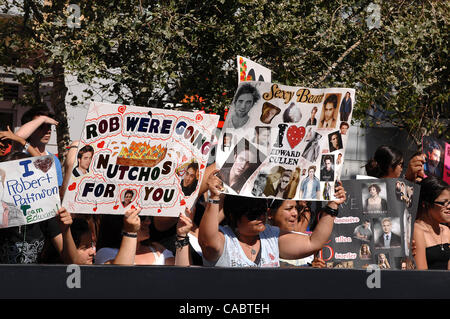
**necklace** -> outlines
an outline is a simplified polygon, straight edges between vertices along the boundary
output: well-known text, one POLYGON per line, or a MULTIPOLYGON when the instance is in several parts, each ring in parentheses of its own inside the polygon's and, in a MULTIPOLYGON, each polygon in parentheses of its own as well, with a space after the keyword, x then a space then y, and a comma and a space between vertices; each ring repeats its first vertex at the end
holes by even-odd
POLYGON ((254 255, 256 254, 256 251, 253 247, 249 246, 249 247, 251 250, 251 254, 254 255))
POLYGON ((440 229, 439 227, 440 231, 440 238, 441 244, 440 242, 441 251, 444 251, 444 249, 442 237, 442 233, 443 231, 439 225, 440 229))
POLYGON ((248 244, 241 241, 240 242, 242 243, 250 249, 251 255, 256 255, 257 251, 254 248, 254 246, 256 246, 258 242, 258 240, 256 240, 255 244, 251 245, 248 245, 248 244))

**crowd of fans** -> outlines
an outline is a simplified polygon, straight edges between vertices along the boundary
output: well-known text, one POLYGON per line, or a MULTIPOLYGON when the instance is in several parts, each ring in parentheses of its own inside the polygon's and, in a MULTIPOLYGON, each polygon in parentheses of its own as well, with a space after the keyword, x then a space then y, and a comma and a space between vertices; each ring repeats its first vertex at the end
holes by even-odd
MULTIPOLYGON (((329 238, 333 228, 334 220, 339 212, 339 205, 346 200, 346 192, 339 182, 335 188, 336 200, 326 203, 289 200, 248 198, 222 194, 222 181, 214 164, 206 168, 196 204, 178 217, 157 217, 139 216, 140 209, 129 208, 123 216, 112 215, 80 214, 69 212, 63 207, 59 209, 56 217, 37 223, 0 229, 0 263, 18 264, 37 263, 144 265, 211 266, 234 267, 325 267, 325 263, 318 253, 329 238)), ((449 257, 450 253, 450 187, 442 180, 433 176, 425 177, 424 167, 425 159, 424 154, 416 154, 408 162, 405 178, 421 185, 420 196, 412 243, 412 249, 416 269, 450 269, 449 257)), ((23 115, 21 127, 14 134, 9 127, 0 133, 0 161, 9 161, 33 156, 50 155, 46 148, 51 136, 51 126, 58 124, 47 110, 32 109, 23 115)), ((379 178, 400 178, 405 164, 403 154, 396 148, 384 145, 379 147, 365 168, 368 176, 379 178)), ((61 199, 69 181, 77 154, 78 142, 73 142, 68 149, 63 166, 55 155, 61 199)))

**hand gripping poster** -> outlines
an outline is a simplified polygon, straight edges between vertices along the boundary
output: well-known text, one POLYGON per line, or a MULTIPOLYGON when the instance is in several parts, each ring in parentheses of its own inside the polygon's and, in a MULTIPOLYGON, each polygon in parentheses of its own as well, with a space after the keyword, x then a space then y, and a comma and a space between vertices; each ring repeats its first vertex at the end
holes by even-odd
POLYGON ((347 268, 364 269, 371 265, 375 265, 382 269, 413 269, 414 265, 410 245, 412 238, 414 222, 418 205, 420 186, 403 179, 369 179, 365 180, 346 180, 342 182, 347 194, 347 199, 339 208, 339 215, 335 219, 332 233, 329 240, 320 251, 319 255, 325 262, 327 268, 347 268))
POLYGON ((10 161, 0 163, 0 228, 19 226, 36 223, 54 217, 61 204, 60 202, 58 182, 55 164, 53 156, 49 156, 33 157, 10 161))
POLYGON ((339 88, 318 89, 288 86, 264 82, 241 82, 237 89, 218 144, 216 165, 220 170, 219 175, 224 183, 224 192, 253 197, 270 197, 299 200, 298 199, 323 201, 333 199, 335 182, 340 178, 345 150, 355 97, 355 89, 339 88))
POLYGON ((92 102, 89 109, 80 141, 76 161, 72 170, 72 175, 64 196, 63 204, 70 212, 79 213, 122 214, 129 208, 142 208, 140 215, 167 216, 178 216, 186 207, 191 208, 196 199, 210 151, 214 142, 213 130, 217 126, 218 116, 206 114, 202 112, 186 112, 92 102))

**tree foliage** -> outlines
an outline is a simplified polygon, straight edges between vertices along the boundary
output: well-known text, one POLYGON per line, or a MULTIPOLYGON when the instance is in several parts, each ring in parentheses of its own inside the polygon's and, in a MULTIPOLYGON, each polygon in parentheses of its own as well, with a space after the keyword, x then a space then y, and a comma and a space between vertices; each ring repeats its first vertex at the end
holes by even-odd
POLYGON ((407 131, 419 145, 421 134, 434 133, 441 137, 449 138, 448 75, 446 63, 448 59, 448 23, 449 3, 444 1, 298 1, 294 0, 272 1, 261 0, 161 1, 134 1, 115 0, 106 2, 80 1, 74 2, 80 10, 79 28, 68 28, 68 20, 75 18, 63 3, 39 9, 49 14, 36 24, 34 30, 47 57, 47 63, 58 61, 67 70, 77 75, 80 81, 117 97, 116 102, 144 106, 161 106, 163 101, 180 101, 186 96, 197 95, 204 98, 205 102, 194 101, 187 106, 194 108, 202 107, 222 114, 229 104, 237 85, 236 55, 245 56, 271 69, 275 81, 283 84, 310 87, 353 87, 357 89, 357 101, 353 118, 363 125, 375 126, 389 123, 407 131))

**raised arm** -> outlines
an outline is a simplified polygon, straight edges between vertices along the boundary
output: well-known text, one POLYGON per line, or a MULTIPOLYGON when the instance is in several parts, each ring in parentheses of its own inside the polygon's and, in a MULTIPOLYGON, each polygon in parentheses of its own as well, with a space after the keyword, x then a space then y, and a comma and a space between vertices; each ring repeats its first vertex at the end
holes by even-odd
POLYGON ((23 125, 17 130, 16 135, 26 140, 27 139, 43 124, 45 123, 53 125, 58 125, 58 122, 47 116, 41 115, 39 116, 38 116, 34 119, 28 122, 23 125))
MULTIPOLYGON (((328 241, 332 231, 335 217, 331 214, 327 213, 323 213, 314 231, 311 236, 306 236, 284 231, 280 231, 279 244, 280 257, 284 259, 300 259, 309 256, 322 248, 324 244, 328 241)), ((341 184, 336 187, 335 194, 337 200, 329 202, 327 205, 329 211, 333 213, 337 212, 339 205, 345 201, 346 197, 345 191, 341 184)))
POLYGON ((414 183, 415 182, 420 182, 425 176, 424 170, 425 156, 422 154, 415 154, 411 159, 408 164, 408 167, 405 176, 406 179, 414 183))
POLYGON ((57 213, 57 218, 59 225, 61 229, 61 234, 53 238, 52 241, 55 247, 60 254, 62 259, 65 264, 78 264, 78 255, 77 248, 75 244, 72 236, 70 227, 73 221, 70 213, 63 207, 60 207, 57 213))
POLYGON ((187 207, 184 213, 180 213, 180 215, 177 224, 177 240, 178 244, 176 246, 175 265, 180 266, 189 266, 190 264, 189 243, 189 239, 188 235, 191 230, 193 226, 193 214, 187 207))
POLYGON ((134 265, 137 245, 137 233, 139 230, 141 225, 139 216, 138 215, 142 209, 138 208, 139 209, 130 209, 126 211, 124 216, 123 233, 122 239, 119 251, 114 259, 111 263, 118 265, 134 265))
POLYGON ((40 154, 35 148, 28 144, 27 146, 27 143, 25 139, 17 135, 12 132, 9 126, 7 126, 7 131, 4 131, 0 132, 0 140, 5 140, 5 139, 13 141, 17 145, 13 145, 14 149, 18 149, 18 145, 20 145, 23 149, 26 145, 26 151, 32 156, 40 156, 40 154))
POLYGON ((199 243, 201 247, 204 258, 209 261, 213 262, 219 259, 223 252, 225 240, 224 235, 219 231, 220 215, 220 206, 223 206, 221 199, 220 192, 223 186, 222 181, 215 175, 219 170, 214 170, 208 177, 207 183, 210 195, 206 208, 199 227, 199 243), (216 203, 211 203, 212 200, 216 203))

